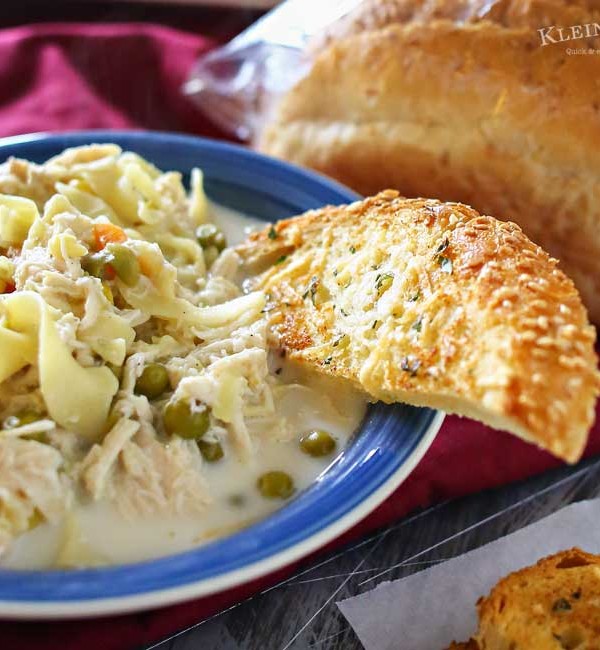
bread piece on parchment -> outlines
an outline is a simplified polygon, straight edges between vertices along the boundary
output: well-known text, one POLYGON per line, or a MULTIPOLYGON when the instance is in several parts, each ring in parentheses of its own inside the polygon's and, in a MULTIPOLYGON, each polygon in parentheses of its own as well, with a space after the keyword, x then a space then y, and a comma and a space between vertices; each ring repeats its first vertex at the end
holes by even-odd
POLYGON ((349 206, 321 208, 282 222, 253 235, 239 250, 249 274, 257 274, 250 283, 265 290, 270 296, 270 315, 275 334, 291 358, 328 374, 348 379, 378 400, 428 406, 468 416, 515 434, 572 463, 580 457, 592 422, 599 383, 594 346, 595 334, 574 285, 543 250, 527 239, 518 226, 478 214, 464 205, 400 198, 396 191, 388 191, 349 206))
MULTIPOLYGON (((392 186, 407 196, 426 196, 464 202, 487 214, 517 222, 528 236, 560 260, 561 268, 575 281, 594 322, 600 323, 600 135, 600 84, 590 81, 600 79, 600 55, 586 52, 590 46, 600 50, 600 37, 573 39, 570 26, 600 23, 600 4, 596 1, 559 2, 555 0, 472 1, 440 0, 432 1, 366 1, 350 19, 335 27, 312 48, 316 54, 310 70, 281 100, 257 144, 262 151, 323 172, 367 195, 392 186), (563 26, 566 42, 543 44, 538 29, 563 26)), ((560 37, 555 30, 549 34, 554 41, 560 37)))
POLYGON ((478 608, 480 623, 476 638, 482 650, 508 650, 512 648, 531 650, 600 650, 600 556, 587 553, 576 547, 543 559, 536 564, 511 574, 499 582, 488 596, 479 601, 478 608))

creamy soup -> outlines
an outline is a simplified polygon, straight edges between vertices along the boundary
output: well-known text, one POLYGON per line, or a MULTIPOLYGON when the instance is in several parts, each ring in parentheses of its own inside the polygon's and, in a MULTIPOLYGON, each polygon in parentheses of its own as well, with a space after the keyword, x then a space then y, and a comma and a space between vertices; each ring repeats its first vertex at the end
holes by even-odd
MULTIPOLYGON (((52 567, 58 564, 71 564, 68 556, 65 562, 59 561, 66 541, 69 553, 74 551, 82 564, 109 564, 139 561, 188 549, 232 533, 266 516, 282 506, 285 501, 264 498, 256 487, 257 478, 266 471, 275 470, 287 472, 294 480, 295 490, 299 491, 311 485, 344 447, 353 431, 358 427, 365 411, 365 401, 352 392, 317 378, 304 376, 301 383, 336 393, 335 405, 311 392, 299 390, 282 401, 278 410, 283 417, 288 417, 298 434, 288 441, 262 441, 253 458, 244 461, 229 455, 218 463, 207 464, 202 468, 214 500, 202 513, 192 516, 166 516, 125 517, 111 504, 103 501, 78 505, 70 516, 54 524, 45 523, 20 536, 12 545, 2 560, 3 566, 26 569, 52 567), (321 429, 330 432, 336 440, 336 452, 325 458, 314 458, 301 451, 299 441, 301 434, 313 429, 321 429)), ((284 381, 297 381, 299 373, 284 365, 284 381)))
POLYGON ((265 317, 266 296, 241 290, 238 257, 232 247, 264 223, 206 202, 199 170, 193 173, 190 195, 183 190, 179 174, 159 171, 144 160, 113 145, 96 145, 67 151, 42 165, 11 159, 0 170, 0 563, 6 567, 27 568, 93 566, 144 560, 194 547, 234 532, 268 515, 308 486, 334 461, 365 414, 366 400, 349 387, 293 366, 273 347, 265 317))

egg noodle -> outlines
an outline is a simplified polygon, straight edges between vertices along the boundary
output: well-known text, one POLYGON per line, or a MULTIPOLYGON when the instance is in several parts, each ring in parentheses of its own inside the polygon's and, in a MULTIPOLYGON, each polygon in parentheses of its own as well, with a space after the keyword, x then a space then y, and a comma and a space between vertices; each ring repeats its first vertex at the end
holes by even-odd
MULTIPOLYGON (((254 454, 261 435, 286 439, 292 434, 273 406, 278 392, 286 388, 268 366, 264 293, 243 293, 238 284, 239 258, 233 249, 224 247, 223 235, 208 223, 210 208, 205 197, 201 170, 193 169, 189 196, 178 172, 163 173, 137 155, 108 144, 69 149, 41 165, 13 158, 0 167, 0 474, 0 551, 6 550, 15 537, 44 521, 60 522, 78 501, 108 500, 127 516, 201 513, 213 497, 201 466, 225 453, 244 459, 254 454)), ((60 560, 64 564, 89 563, 85 558, 69 558, 68 539, 60 560)))

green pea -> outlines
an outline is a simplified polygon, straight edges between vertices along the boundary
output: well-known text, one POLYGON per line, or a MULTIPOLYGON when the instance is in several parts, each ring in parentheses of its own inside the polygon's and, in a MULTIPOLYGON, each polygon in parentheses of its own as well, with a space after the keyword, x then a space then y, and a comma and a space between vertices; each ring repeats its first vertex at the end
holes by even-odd
POLYGON ((199 439, 205 434, 209 427, 209 408, 199 411, 192 411, 190 403, 186 401, 181 400, 176 402, 171 402, 166 405, 163 412, 163 420, 165 431, 169 434, 178 436, 187 439, 199 439))
POLYGON ((203 249, 206 249, 210 247, 215 247, 219 253, 227 246, 225 235, 213 224, 204 224, 199 226, 196 232, 198 242, 203 249))
POLYGON ((145 366, 141 376, 137 379, 134 390, 136 394, 145 396, 149 399, 156 399, 166 391, 170 386, 169 378, 167 370, 163 365, 157 363, 153 363, 145 366))
POLYGON ((224 457, 224 452, 221 444, 217 441, 212 441, 198 440, 197 444, 204 459, 205 460, 210 463, 215 462, 219 460, 224 457))
POLYGON ((204 260, 207 268, 210 268, 219 256, 219 252, 216 247, 210 246, 204 250, 204 260))
POLYGON ((113 268, 116 274, 123 283, 130 287, 135 286, 138 282, 141 274, 139 261, 133 251, 121 244, 109 244, 106 248, 107 253, 106 258, 107 263, 113 268))
POLYGON ((258 489, 263 497, 272 499, 276 498, 283 499, 289 498, 295 491, 293 480, 289 474, 281 471, 270 471, 260 476, 257 482, 258 489))
POLYGON ((336 449, 336 441, 330 434, 325 431, 319 430, 314 430, 301 437, 300 442, 300 447, 303 452, 313 457, 322 457, 330 454, 336 449))
POLYGON ((81 265, 84 271, 93 276, 102 279, 105 277, 106 265, 106 255, 102 252, 96 252, 84 256, 81 261, 81 265))
POLYGON ((227 244, 226 238, 224 234, 220 231, 215 235, 214 240, 214 245, 217 249, 220 252, 224 250, 226 248, 227 244))

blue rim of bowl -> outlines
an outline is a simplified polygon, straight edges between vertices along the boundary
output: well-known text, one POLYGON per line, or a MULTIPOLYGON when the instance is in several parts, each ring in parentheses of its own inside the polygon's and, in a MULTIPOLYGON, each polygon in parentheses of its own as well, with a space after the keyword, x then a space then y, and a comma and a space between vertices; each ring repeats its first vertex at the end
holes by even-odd
MULTIPOLYGON (((155 607, 209 594, 232 587, 280 568, 319 548, 359 521, 391 494, 413 469, 432 442, 444 416, 433 410, 402 405, 375 404, 369 407, 365 419, 349 445, 319 477, 314 484, 272 515, 237 533, 195 549, 148 561, 103 568, 64 570, 22 570, 0 569, 0 616, 16 618, 60 618, 114 613, 155 607)), ((286 191, 285 200, 292 213, 321 205, 346 203, 357 199, 357 195, 330 179, 231 144, 176 134, 148 132, 87 131, 54 135, 36 134, 0 140, 0 159, 12 155, 41 160, 68 147, 95 142, 115 142, 125 149, 136 151, 162 167, 175 169, 183 167, 165 165, 178 147, 197 156, 189 166, 200 165, 209 180, 212 173, 235 172, 235 184, 254 190, 260 178, 269 180, 265 191, 278 200, 277 192, 286 191), (238 165, 249 165, 250 169, 238 169, 238 165), (170 155, 163 155, 166 146, 170 155)))
MULTIPOLYGON (((276 197, 279 204, 284 206, 285 216, 298 215, 297 206, 303 205, 303 211, 329 204, 347 203, 360 199, 360 195, 341 184, 323 175, 259 153, 239 145, 211 139, 166 132, 91 130, 93 131, 68 132, 55 134, 39 133, 8 137, 0 140, 0 161, 11 155, 26 157, 35 162, 41 162, 52 155, 49 151, 59 152, 66 148, 93 143, 115 142, 127 150, 132 150, 151 160, 157 155, 166 162, 162 169, 179 169, 168 164, 170 159, 178 160, 177 146, 195 149, 199 155, 210 154, 210 158, 201 166, 210 185, 212 172, 221 176, 230 165, 232 155, 248 166, 236 169, 236 176, 227 181, 238 187, 265 197, 276 197), (268 186, 260 189, 256 186, 256 178, 268 178, 268 186)), ((196 166, 195 162, 189 166, 196 166)))

